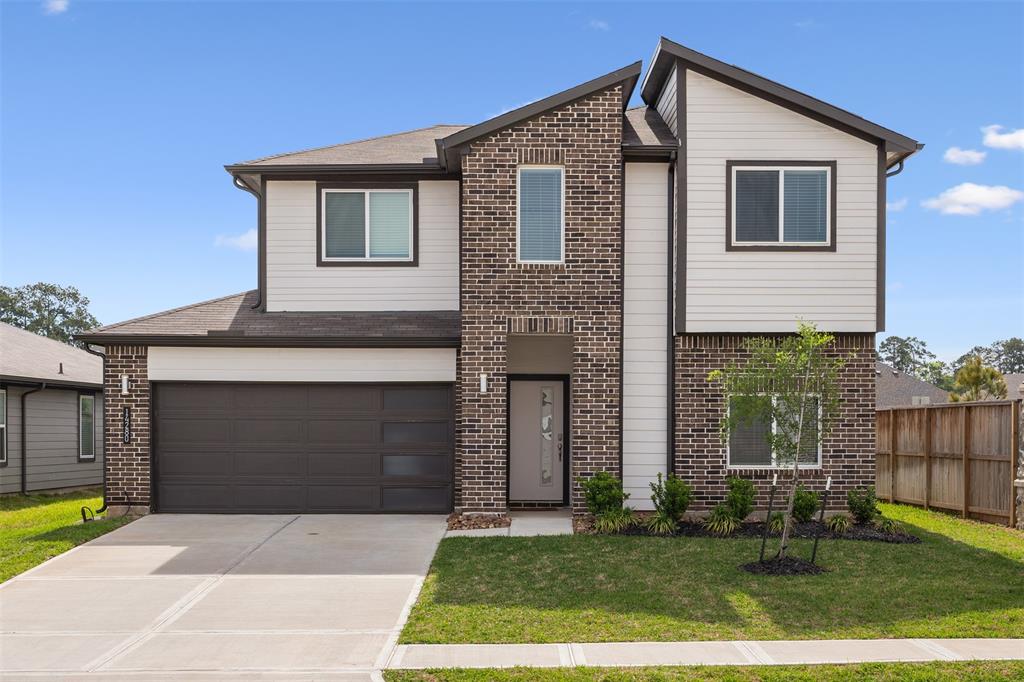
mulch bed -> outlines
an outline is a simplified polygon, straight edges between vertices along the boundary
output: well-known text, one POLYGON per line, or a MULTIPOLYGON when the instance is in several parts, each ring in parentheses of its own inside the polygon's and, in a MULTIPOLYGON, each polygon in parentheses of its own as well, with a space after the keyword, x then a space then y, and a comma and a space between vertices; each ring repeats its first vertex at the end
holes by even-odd
MULTIPOLYGON (((816 520, 804 523, 795 523, 791 531, 791 537, 812 539, 817 536, 823 539, 835 539, 873 541, 900 544, 920 543, 919 537, 906 533, 886 533, 869 524, 854 524, 843 534, 831 532, 825 525, 816 520)), ((686 520, 677 525, 676 537, 722 537, 710 533, 700 521, 686 520)), ((764 522, 749 522, 743 524, 731 535, 725 538, 761 538, 764 531, 764 522)), ((641 525, 635 525, 621 532, 622 535, 664 537, 653 534, 641 525)), ((768 537, 778 537, 780 533, 770 533, 768 537)))
POLYGON ((754 574, 767 575, 813 575, 823 573, 827 570, 802 558, 791 556, 787 556, 783 558, 775 558, 747 563, 740 566, 743 570, 754 574))
POLYGON ((507 527, 511 525, 511 519, 506 515, 463 515, 456 513, 451 513, 447 520, 448 530, 469 530, 507 527))

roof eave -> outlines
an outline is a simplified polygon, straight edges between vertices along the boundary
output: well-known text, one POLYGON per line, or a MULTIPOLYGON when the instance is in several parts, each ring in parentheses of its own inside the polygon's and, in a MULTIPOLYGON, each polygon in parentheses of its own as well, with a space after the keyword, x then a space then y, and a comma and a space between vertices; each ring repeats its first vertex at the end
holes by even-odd
POLYGON ((457 348, 461 344, 458 336, 418 337, 357 337, 275 336, 257 336, 241 334, 189 335, 93 334, 76 335, 77 340, 100 346, 119 345, 172 346, 176 347, 195 346, 308 348, 314 347, 331 348, 457 348))
POLYGON ((281 175, 299 175, 309 173, 320 173, 324 174, 339 173, 378 173, 382 174, 395 173, 420 173, 429 175, 443 172, 442 166, 438 163, 420 163, 416 164, 266 164, 252 165, 240 164, 224 165, 225 170, 233 176, 238 174, 281 175))
POLYGON ((103 384, 100 382, 92 382, 69 380, 64 380, 44 378, 9 375, 0 375, 0 383, 7 385, 36 386, 43 384, 50 388, 78 389, 103 391, 103 384))

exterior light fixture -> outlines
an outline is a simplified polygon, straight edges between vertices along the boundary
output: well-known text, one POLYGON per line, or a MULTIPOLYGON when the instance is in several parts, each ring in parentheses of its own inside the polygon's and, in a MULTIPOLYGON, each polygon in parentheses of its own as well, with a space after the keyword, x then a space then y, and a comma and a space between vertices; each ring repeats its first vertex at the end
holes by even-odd
POLYGON ((480 373, 479 377, 480 387, 480 393, 486 394, 488 390, 488 377, 486 373, 480 373))
POLYGON ((129 378, 127 374, 121 374, 121 395, 128 395, 129 391, 129 378))

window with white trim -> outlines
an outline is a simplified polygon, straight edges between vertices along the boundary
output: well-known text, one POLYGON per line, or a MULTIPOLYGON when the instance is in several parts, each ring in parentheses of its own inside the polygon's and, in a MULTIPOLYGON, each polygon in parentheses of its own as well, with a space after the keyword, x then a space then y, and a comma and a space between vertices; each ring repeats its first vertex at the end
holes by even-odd
POLYGON ((78 398, 79 402, 79 418, 78 422, 79 428, 79 461, 94 461, 96 456, 95 411, 95 396, 91 394, 79 394, 78 398))
MULTIPOLYGON (((793 462, 781 462, 773 451, 766 437, 768 433, 776 429, 777 424, 755 419, 735 425, 729 435, 728 446, 728 466, 736 468, 766 468, 791 467, 793 462)), ((805 417, 799 457, 800 467, 816 467, 821 465, 821 446, 818 434, 818 425, 820 418, 820 401, 815 397, 811 397, 812 408, 805 417)), ((732 396, 729 401, 730 412, 736 409, 737 401, 752 399, 744 396, 732 396)))
POLYGON ((730 198, 732 222, 730 226, 732 243, 739 246, 829 246, 831 237, 832 166, 767 166, 757 165, 745 166, 738 164, 730 166, 732 194, 730 198))
POLYGON ((7 414, 7 393, 6 389, 0 389, 0 465, 6 465, 8 461, 7 414))
POLYGON ((413 258, 413 190, 406 189, 323 189, 321 200, 321 259, 326 262, 411 262, 413 258))
POLYGON ((564 263, 564 169, 560 166, 520 166, 518 170, 517 227, 517 258, 520 263, 564 263))

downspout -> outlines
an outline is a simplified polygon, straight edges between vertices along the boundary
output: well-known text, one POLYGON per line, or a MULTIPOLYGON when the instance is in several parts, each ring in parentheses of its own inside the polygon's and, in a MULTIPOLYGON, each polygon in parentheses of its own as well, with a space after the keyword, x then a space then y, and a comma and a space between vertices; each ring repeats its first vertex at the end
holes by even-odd
POLYGON ((667 420, 666 442, 667 446, 666 469, 666 477, 674 472, 675 438, 675 323, 675 246, 674 242, 675 230, 675 208, 674 201, 676 172, 675 168, 678 156, 674 150, 670 157, 667 176, 667 314, 667 420))
POLYGON ((886 178, 890 178, 895 176, 899 174, 903 171, 904 167, 904 159, 900 159, 895 170, 886 173, 886 178))
MULTIPOLYGON (((86 506, 81 507, 83 522, 90 520, 97 514, 101 514, 107 511, 107 452, 106 448, 107 426, 107 396, 104 389, 103 408, 101 416, 101 431, 103 435, 102 468, 102 487, 103 491, 102 506, 95 511, 86 506)), ((106 389, 107 363, 107 354, 94 350, 87 342, 84 346, 85 351, 102 359, 102 381, 106 389)))
POLYGON ((265 256, 264 252, 265 246, 265 228, 264 219, 263 198, 260 193, 253 189, 236 175, 232 175, 234 186, 253 195, 257 199, 258 211, 258 287, 257 285, 258 297, 256 303, 251 306, 252 309, 259 309, 263 306, 264 292, 264 280, 265 256))
POLYGON ((26 399, 28 395, 44 390, 46 387, 46 382, 42 382, 38 387, 27 391, 21 395, 21 458, 20 481, 20 491, 22 495, 27 494, 27 445, 28 437, 27 424, 26 399))

